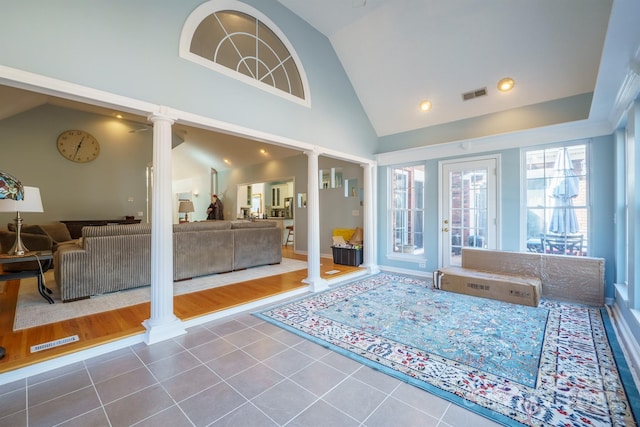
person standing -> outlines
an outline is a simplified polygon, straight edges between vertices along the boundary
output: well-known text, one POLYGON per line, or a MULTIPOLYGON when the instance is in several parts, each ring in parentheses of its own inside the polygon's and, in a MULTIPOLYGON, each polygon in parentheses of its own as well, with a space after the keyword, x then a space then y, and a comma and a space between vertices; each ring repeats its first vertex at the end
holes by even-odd
POLYGON ((211 202, 206 212, 207 214, 207 220, 223 220, 223 207, 222 203, 218 198, 216 194, 211 195, 211 202))

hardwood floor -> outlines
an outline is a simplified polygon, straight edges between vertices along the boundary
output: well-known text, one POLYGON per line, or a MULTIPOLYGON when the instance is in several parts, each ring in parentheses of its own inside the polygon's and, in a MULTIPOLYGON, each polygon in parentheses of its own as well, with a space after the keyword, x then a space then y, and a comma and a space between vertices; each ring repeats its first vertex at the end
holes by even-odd
MULTIPOLYGON (((145 303, 47 325, 16 331, 12 331, 19 286, 19 280, 6 282, 0 282, 0 343, 6 350, 6 355, 0 362, 0 374, 33 364, 144 332, 141 322, 150 317, 150 303, 145 303), (34 353, 30 353, 31 346, 44 343, 78 334, 79 341, 34 353)), ((306 269, 275 276, 229 285, 185 295, 175 296, 174 301, 174 314, 182 320, 188 320, 307 286, 301 281, 308 276, 306 269)), ((358 267, 333 264, 331 259, 321 258, 321 277, 328 279, 359 271, 358 267), (337 272, 328 275, 332 270, 337 272)), ((292 248, 283 246, 283 257, 306 261, 306 256, 295 254, 292 248)))

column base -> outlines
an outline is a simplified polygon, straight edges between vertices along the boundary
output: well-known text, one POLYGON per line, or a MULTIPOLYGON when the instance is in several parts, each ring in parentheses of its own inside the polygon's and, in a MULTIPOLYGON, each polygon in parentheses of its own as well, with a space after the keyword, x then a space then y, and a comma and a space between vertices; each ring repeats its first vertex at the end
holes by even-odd
POLYGON ((169 339, 186 333, 181 321, 176 316, 173 319, 156 324, 153 324, 149 318, 141 323, 147 330, 144 340, 147 345, 149 345, 169 339))
POLYGON ((327 281, 319 277, 315 278, 314 278, 307 277, 307 278, 302 280, 303 283, 307 283, 310 287, 312 292, 317 292, 325 290, 329 288, 329 285, 327 281))
POLYGON ((380 273, 381 270, 377 264, 363 264, 363 268, 364 266, 366 268, 368 273, 371 274, 375 274, 380 273))

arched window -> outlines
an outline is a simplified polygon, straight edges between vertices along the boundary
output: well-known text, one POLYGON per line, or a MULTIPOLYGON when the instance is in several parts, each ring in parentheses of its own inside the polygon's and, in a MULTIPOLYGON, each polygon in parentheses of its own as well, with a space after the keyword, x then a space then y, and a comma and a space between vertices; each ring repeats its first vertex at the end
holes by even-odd
POLYGON ((264 15, 247 5, 233 0, 213 0, 198 7, 189 17, 184 26, 180 42, 180 55, 187 59, 290 99, 308 105, 308 93, 306 79, 295 52, 281 31, 264 15))

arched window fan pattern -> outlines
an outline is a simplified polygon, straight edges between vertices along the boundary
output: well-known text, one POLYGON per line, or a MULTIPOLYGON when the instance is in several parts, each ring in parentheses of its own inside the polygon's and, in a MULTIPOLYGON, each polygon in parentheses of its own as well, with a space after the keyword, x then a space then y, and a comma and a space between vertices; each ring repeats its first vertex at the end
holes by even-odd
POLYGON ((299 68, 289 50, 280 38, 262 21, 244 12, 233 10, 221 10, 209 15, 200 22, 193 35, 189 49, 191 53, 239 73, 249 78, 287 93, 301 99, 305 99, 305 91, 299 68))

